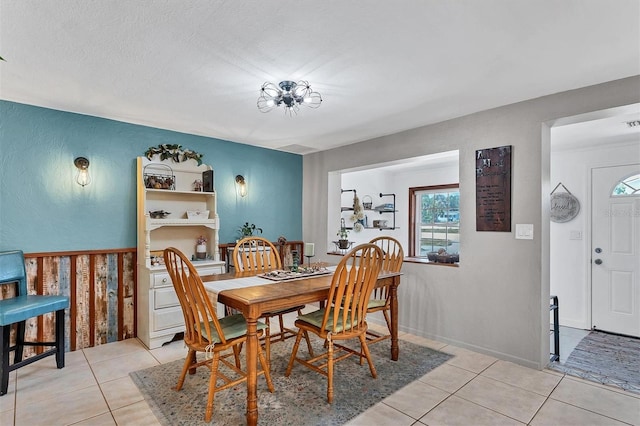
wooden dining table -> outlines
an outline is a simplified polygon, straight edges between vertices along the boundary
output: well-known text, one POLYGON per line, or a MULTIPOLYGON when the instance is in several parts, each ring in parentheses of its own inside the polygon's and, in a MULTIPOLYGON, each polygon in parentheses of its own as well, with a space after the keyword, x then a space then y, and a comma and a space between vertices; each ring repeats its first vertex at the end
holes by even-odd
MULTIPOLYGON (((255 272, 240 272, 205 276, 201 277, 207 291, 217 294, 217 301, 242 313, 247 323, 246 363, 247 373, 247 410, 246 417, 247 425, 257 425, 258 419, 257 388, 257 363, 259 342, 257 332, 257 322, 263 313, 284 309, 315 302, 323 302, 327 300, 333 274, 287 280, 271 284, 266 284, 220 290, 221 281, 233 279, 255 277, 259 274, 255 272)), ((382 271, 379 275, 375 287, 382 287, 389 286, 390 291, 391 339, 391 359, 396 361, 399 355, 398 338, 398 313, 397 290, 400 283, 401 272, 394 272, 382 271)))

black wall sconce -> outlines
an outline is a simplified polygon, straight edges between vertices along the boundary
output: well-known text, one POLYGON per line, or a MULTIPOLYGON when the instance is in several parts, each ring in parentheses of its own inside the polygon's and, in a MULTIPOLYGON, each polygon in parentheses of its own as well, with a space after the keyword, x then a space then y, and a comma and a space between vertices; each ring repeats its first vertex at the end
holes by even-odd
POLYGON ((90 164, 89 160, 84 157, 76 157, 73 164, 77 167, 78 171, 76 178, 76 182, 83 187, 89 184, 91 180, 88 170, 90 164))

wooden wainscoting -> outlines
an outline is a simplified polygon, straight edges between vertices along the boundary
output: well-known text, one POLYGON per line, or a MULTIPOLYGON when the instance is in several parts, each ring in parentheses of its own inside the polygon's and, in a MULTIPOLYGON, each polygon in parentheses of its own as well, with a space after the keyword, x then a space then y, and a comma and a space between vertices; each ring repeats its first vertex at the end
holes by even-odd
MULTIPOLYGON (((28 290, 30 294, 57 294, 70 296, 70 306, 65 315, 65 347, 67 352, 136 337, 136 301, 137 269, 136 248, 121 249, 40 253, 25 253, 25 260, 28 290)), ((26 326, 26 340, 37 340, 54 341, 54 314, 48 314, 28 320, 26 326)), ((41 350, 41 348, 25 347, 25 358, 41 350)), ((0 298, 11 296, 12 289, 0 291, 0 298)), ((15 327, 12 331, 11 341, 14 345, 15 327)))

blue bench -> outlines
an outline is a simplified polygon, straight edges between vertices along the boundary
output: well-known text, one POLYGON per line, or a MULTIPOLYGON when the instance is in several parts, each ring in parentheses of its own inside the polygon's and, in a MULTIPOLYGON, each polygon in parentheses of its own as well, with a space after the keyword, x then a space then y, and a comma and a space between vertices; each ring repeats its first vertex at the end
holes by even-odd
POLYGON ((0 365, 0 396, 7 394, 9 373, 14 370, 48 356, 55 355, 57 368, 63 368, 65 350, 64 346, 65 324, 64 317, 65 309, 69 307, 69 298, 65 296, 51 295, 28 295, 27 290, 26 272, 23 251, 16 250, 12 251, 0 252, 0 285, 16 285, 15 296, 0 300, 0 347, 2 359, 0 365), (25 342, 25 324, 27 319, 49 313, 55 312, 55 342, 25 342), (24 360, 22 359, 24 346, 42 346, 51 348, 24 360), (15 336, 15 346, 10 346, 10 331, 14 323, 18 326, 15 336), (13 363, 9 365, 9 356, 11 351, 15 351, 13 363))

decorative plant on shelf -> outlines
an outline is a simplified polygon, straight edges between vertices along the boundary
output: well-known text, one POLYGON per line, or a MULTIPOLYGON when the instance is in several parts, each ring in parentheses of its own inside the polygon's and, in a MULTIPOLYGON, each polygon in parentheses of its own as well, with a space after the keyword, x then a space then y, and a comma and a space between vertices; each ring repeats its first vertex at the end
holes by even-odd
POLYGON ((202 160, 203 154, 187 149, 183 149, 181 145, 177 144, 160 144, 156 147, 150 147, 145 153, 145 155, 151 161, 154 155, 159 155, 161 160, 171 159, 177 163, 186 161, 190 159, 196 160, 198 165, 202 165, 202 160))
POLYGON ((339 248, 343 249, 348 248, 349 244, 348 238, 349 234, 349 230, 346 227, 345 221, 344 218, 341 218, 341 224, 340 229, 337 233, 338 238, 338 244, 339 248))
POLYGON ((363 229, 362 222, 365 216, 359 198, 354 190, 353 207, 353 213, 350 218, 354 225, 354 231, 359 232, 363 229))
POLYGON ((238 228, 238 233, 241 239, 242 238, 250 236, 251 236, 256 232, 261 233, 263 232, 262 228, 257 227, 254 223, 250 224, 248 222, 244 222, 246 223, 244 224, 238 228))
POLYGON ((206 259, 206 252, 207 248, 206 246, 207 238, 201 235, 197 238, 196 251, 196 259, 206 259))

